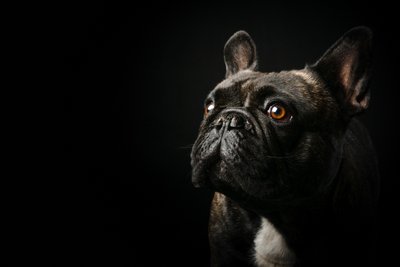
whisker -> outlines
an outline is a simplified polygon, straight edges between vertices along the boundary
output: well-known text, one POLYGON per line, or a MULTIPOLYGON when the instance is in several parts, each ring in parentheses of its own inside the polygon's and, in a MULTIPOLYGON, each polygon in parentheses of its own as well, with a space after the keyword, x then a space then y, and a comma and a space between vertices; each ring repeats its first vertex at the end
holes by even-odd
POLYGON ((185 145, 178 147, 176 148, 178 149, 192 149, 192 148, 194 144, 187 144, 189 145, 185 145))
POLYGON ((289 154, 291 155, 278 156, 266 155, 264 156, 268 158, 279 159, 283 159, 292 158, 298 156, 295 154, 289 154))

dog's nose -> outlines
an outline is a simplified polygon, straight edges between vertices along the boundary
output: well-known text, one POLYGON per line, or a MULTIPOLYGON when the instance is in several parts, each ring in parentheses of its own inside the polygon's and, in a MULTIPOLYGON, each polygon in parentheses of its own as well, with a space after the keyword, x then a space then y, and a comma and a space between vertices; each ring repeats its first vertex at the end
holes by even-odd
POLYGON ((232 112, 233 113, 228 113, 224 114, 218 119, 214 125, 218 130, 222 128, 226 128, 227 130, 242 129, 251 130, 252 128, 251 123, 245 117, 243 114, 232 112))
POLYGON ((235 128, 244 128, 245 122, 245 120, 241 115, 237 114, 232 114, 231 118, 229 120, 228 129, 235 128))

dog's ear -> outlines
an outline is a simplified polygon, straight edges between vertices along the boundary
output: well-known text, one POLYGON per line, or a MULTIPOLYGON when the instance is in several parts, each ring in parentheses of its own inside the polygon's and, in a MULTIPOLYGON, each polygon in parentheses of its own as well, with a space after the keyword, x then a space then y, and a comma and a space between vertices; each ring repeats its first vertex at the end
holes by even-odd
POLYGON ((255 44, 247 32, 243 31, 239 31, 232 35, 225 45, 224 50, 224 57, 226 69, 226 78, 242 70, 248 69, 251 70, 257 70, 257 57, 255 44))
POLYGON ((346 33, 330 48, 324 54, 311 68, 315 70, 322 78, 337 99, 350 116, 354 115, 368 108, 370 96, 367 84, 369 76, 371 59, 372 33, 367 27, 356 27, 346 33))

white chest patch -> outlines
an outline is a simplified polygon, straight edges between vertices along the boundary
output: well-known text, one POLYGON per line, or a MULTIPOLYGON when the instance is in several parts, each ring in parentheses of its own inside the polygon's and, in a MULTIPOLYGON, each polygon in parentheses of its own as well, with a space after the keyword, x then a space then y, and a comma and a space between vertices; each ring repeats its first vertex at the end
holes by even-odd
POLYGON ((286 242, 283 237, 275 228, 266 218, 262 218, 261 226, 255 238, 254 243, 255 247, 254 248, 255 252, 254 256, 255 262, 258 267, 277 267, 281 266, 288 267, 293 266, 295 262, 295 256, 293 252, 288 247, 286 242))

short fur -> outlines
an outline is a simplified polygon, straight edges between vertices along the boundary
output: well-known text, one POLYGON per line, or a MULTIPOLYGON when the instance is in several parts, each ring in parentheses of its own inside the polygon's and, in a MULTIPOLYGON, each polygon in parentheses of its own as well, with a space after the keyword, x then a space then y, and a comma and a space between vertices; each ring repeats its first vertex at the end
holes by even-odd
POLYGON ((212 104, 212 108, 205 116, 192 151, 192 180, 195 186, 206 186, 216 191, 211 208, 209 231, 212 266, 364 266, 373 263, 375 217, 378 194, 379 176, 374 150, 367 131, 355 117, 368 107, 370 96, 367 84, 370 70, 371 31, 364 27, 357 27, 348 32, 333 45, 316 63, 301 70, 282 71, 277 73, 257 72, 257 55, 254 43, 246 32, 239 31, 230 38, 225 46, 224 55, 226 67, 226 78, 211 91, 205 102, 206 108, 212 104), (279 121, 272 118, 268 110, 276 103, 284 107, 290 115, 286 121, 279 121))

